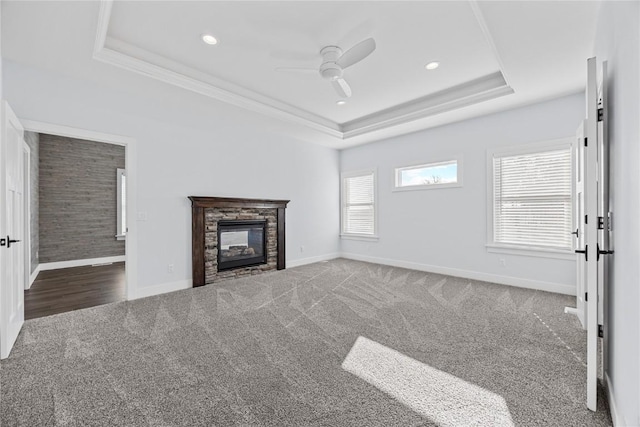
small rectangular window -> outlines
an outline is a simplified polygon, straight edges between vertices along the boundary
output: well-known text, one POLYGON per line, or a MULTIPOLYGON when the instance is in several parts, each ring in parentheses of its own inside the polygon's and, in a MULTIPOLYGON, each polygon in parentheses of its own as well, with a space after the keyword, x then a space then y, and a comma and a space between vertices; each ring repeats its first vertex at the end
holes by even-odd
POLYGON ((372 237, 376 235, 376 208, 375 185, 375 171, 362 171, 364 172, 344 173, 342 177, 342 235, 348 235, 365 236, 372 237))
POLYGON ((127 232, 126 209, 126 170, 118 168, 117 171, 117 232, 116 239, 121 240, 125 240, 127 232))
POLYGON ((424 189, 450 187, 458 187, 462 185, 462 174, 460 163, 458 159, 445 161, 397 168, 395 170, 395 190, 424 189))

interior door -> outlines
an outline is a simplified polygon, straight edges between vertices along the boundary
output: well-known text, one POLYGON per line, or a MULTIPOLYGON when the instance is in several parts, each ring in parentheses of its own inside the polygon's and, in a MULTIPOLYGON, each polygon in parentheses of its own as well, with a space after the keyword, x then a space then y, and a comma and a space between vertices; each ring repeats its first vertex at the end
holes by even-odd
MULTIPOLYGON (((585 161, 585 147, 584 142, 586 121, 583 121, 576 131, 575 158, 575 163, 574 172, 575 176, 574 197, 574 229, 575 243, 574 248, 578 251, 582 250, 585 246, 585 224, 584 220, 585 216, 584 181, 585 161)), ((575 313, 581 322, 582 327, 586 329, 587 316, 587 308, 585 297, 587 292, 586 285, 586 277, 587 263, 583 253, 576 253, 576 277, 577 285, 576 308, 575 313)))
POLYGON ((609 193, 609 155, 607 121, 607 110, 605 107, 606 92, 607 70, 607 64, 605 60, 602 66, 602 80, 599 86, 598 107, 599 114, 598 127, 598 203, 599 227, 598 243, 599 247, 598 268, 599 277, 598 282, 598 294, 600 297, 598 300, 598 325, 604 325, 604 298, 605 286, 607 279, 607 257, 602 255, 607 255, 611 253, 610 230, 609 193))
POLYGON ((25 254, 23 246, 25 225, 24 204, 24 163, 23 158, 24 130, 7 103, 3 101, 1 111, 0 155, 2 182, 0 189, 0 198, 3 202, 0 214, 0 255, 1 263, 0 302, 1 306, 0 319, 0 358, 7 358, 24 322, 24 288, 26 280, 25 273, 25 254))
POLYGON ((603 112, 599 115, 598 130, 600 178, 599 192, 600 196, 599 205, 599 214, 602 219, 599 238, 599 251, 600 255, 598 268, 599 276, 598 324, 601 325, 602 349, 602 362, 601 367, 604 372, 608 369, 607 350, 606 346, 608 341, 606 337, 608 332, 605 320, 607 316, 605 301, 608 297, 608 285, 609 272, 608 272, 610 257, 604 255, 613 255, 613 244, 611 230, 611 220, 612 216, 609 203, 609 150, 608 127, 607 91, 608 74, 607 61, 603 61, 599 94, 599 111, 603 112))
POLYGON ((586 99, 587 105, 587 117, 585 129, 584 192, 585 213, 584 226, 584 256, 586 263, 586 272, 585 276, 586 288, 586 296, 587 362, 587 405, 590 410, 595 411, 597 403, 598 337, 599 333, 598 322, 598 267, 600 255, 598 237, 599 231, 598 208, 600 198, 598 193, 599 181, 599 167, 598 160, 599 154, 598 131, 598 101, 596 73, 596 58, 589 58, 588 63, 586 99))

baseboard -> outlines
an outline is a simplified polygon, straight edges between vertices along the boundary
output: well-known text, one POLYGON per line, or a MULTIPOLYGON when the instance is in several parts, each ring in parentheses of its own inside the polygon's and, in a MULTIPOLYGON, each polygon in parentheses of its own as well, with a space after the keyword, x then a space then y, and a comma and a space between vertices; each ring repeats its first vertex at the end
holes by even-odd
POLYGON ((518 287, 545 291, 569 295, 576 295, 576 291, 575 286, 513 277, 473 271, 431 265, 390 259, 374 257, 350 253, 342 253, 341 256, 343 258, 415 270, 464 278, 518 287))
POLYGON ((41 269, 40 263, 39 265, 37 265, 33 272, 31 272, 26 290, 30 289, 33 283, 37 277, 41 269))
POLYGON ((628 426, 622 415, 618 412, 611 382, 611 381, 607 371, 604 375, 605 377, 606 387, 608 400, 610 411, 611 416, 614 427, 624 427, 628 426))
POLYGON ((295 260, 290 260, 292 261, 287 260, 287 265, 286 263, 287 268, 291 268, 300 266, 314 263, 324 261, 335 259, 340 257, 342 255, 339 253, 331 253, 327 254, 313 257, 309 257, 295 260))
POLYGON ((127 294, 127 300, 133 300, 176 291, 188 289, 192 287, 192 280, 190 279, 178 281, 136 288, 129 287, 127 294))
POLYGON ((102 264, 120 262, 124 262, 126 259, 126 255, 117 256, 97 258, 63 261, 56 262, 42 263, 39 265, 40 271, 54 270, 57 269, 67 268, 84 266, 88 266, 96 264, 102 264))
MULTIPOLYGON (((127 300, 133 300, 176 291, 188 289, 192 287, 192 280, 188 279, 189 280, 184 280, 137 288, 129 289, 127 300)), ((313 257, 304 258, 299 260, 287 261, 287 267, 294 267, 337 258, 341 255, 338 252, 329 254, 313 257)))

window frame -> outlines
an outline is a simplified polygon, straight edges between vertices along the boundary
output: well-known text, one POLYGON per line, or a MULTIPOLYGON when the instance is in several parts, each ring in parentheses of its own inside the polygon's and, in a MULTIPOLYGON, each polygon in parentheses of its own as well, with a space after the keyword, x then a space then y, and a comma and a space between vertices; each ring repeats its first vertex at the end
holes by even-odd
MULTIPOLYGON (((122 218, 127 214, 123 210, 123 206, 122 181, 123 175, 125 178, 125 186, 126 184, 126 169, 122 168, 116 168, 117 184, 116 190, 117 206, 117 229, 116 240, 126 240, 127 230, 123 228, 123 224, 122 218)), ((125 205, 126 207, 126 200, 125 205)), ((125 224, 126 226, 126 219, 125 224)))
POLYGON ((502 157, 524 155, 556 150, 569 149, 571 166, 571 217, 572 229, 575 229, 575 166, 575 142, 573 137, 563 138, 513 146, 506 146, 488 149, 486 159, 487 175, 487 240, 486 247, 488 252, 549 258, 575 260, 575 255, 573 248, 563 249, 533 245, 517 244, 510 244, 495 242, 494 237, 494 166, 493 160, 497 156, 502 157))
POLYGON ((340 237, 344 239, 372 241, 376 241, 379 239, 378 234, 378 189, 377 170, 375 169, 369 169, 341 172, 340 177, 340 237), (373 234, 355 233, 344 232, 345 223, 344 212, 346 207, 344 193, 346 179, 358 177, 367 175, 373 175, 373 203, 374 219, 373 223, 374 227, 373 234))
POLYGON ((424 163, 404 166, 398 166, 394 168, 393 183, 393 192, 402 191, 431 190, 438 189, 463 187, 463 159, 461 155, 456 156, 450 156, 442 160, 432 161, 424 163), (400 174, 403 170, 416 169, 423 167, 432 167, 452 162, 456 162, 456 171, 457 175, 455 183, 427 184, 422 185, 398 186, 400 174))

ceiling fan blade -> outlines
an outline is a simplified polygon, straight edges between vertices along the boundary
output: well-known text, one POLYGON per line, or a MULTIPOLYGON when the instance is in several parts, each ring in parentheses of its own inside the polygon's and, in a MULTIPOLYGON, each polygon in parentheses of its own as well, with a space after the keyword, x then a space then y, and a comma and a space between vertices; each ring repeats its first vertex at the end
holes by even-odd
POLYGON ((280 72, 305 73, 309 73, 313 72, 317 73, 319 72, 317 68, 312 68, 290 67, 278 67, 274 70, 280 72))
POLYGON ((337 60, 337 64, 344 69, 360 61, 365 58, 369 55, 375 50, 376 46, 375 40, 373 38, 369 38, 357 44, 347 51, 337 60))
POLYGON ((269 53, 269 57, 281 61, 290 61, 309 62, 311 61, 318 62, 319 56, 317 53, 301 52, 296 51, 276 50, 270 50, 269 53))
POLYGON ((339 95, 344 98, 348 98, 351 97, 352 93, 351 89, 347 82, 343 79, 339 78, 341 79, 336 79, 331 82, 334 88, 339 95))

